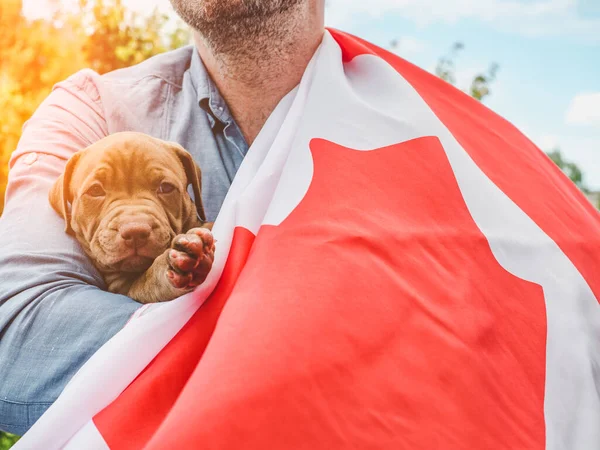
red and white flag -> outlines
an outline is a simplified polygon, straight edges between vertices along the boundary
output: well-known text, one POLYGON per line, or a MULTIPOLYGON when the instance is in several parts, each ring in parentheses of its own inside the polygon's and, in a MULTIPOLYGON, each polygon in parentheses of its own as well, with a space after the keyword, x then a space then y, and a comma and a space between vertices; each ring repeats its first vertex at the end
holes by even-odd
POLYGON ((512 125, 460 91, 397 56, 347 34, 329 30, 297 88, 280 102, 251 148, 232 185, 213 231, 218 242, 215 265, 207 281, 194 293, 171 302, 145 307, 86 363, 49 410, 17 444, 15 449, 342 449, 600 449, 600 215, 558 168, 512 125))

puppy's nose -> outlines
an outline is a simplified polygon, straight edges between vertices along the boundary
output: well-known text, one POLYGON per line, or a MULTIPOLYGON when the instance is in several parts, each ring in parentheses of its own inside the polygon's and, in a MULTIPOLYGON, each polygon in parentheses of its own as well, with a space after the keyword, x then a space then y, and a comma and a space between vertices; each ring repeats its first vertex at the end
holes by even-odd
POLYGON ((149 224, 141 223, 127 223, 122 225, 119 229, 120 235, 125 242, 128 247, 137 248, 144 246, 148 240, 152 229, 149 224))

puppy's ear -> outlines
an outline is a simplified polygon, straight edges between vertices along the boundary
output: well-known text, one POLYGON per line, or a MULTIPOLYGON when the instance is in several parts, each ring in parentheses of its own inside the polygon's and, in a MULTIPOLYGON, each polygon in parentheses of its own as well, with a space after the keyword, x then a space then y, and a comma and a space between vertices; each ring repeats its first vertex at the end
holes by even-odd
POLYGON ((201 191, 201 187, 202 177, 200 168, 193 159, 190 153, 186 151, 183 147, 176 143, 171 143, 173 150, 184 166, 188 184, 192 184, 196 208, 198 215, 203 222, 206 222, 206 217, 202 200, 201 191))
POLYGON ((49 192, 49 201, 54 210, 64 218, 65 222, 65 232, 71 235, 75 235, 71 226, 71 215, 69 207, 69 203, 73 201, 70 190, 71 178, 75 167, 80 157, 81 151, 73 155, 68 161, 64 171, 56 181, 49 192))

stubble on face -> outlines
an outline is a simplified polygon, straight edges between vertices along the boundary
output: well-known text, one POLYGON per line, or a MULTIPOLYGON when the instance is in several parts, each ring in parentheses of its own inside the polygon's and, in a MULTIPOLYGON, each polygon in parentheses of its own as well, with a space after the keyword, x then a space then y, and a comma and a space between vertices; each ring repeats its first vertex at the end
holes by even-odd
POLYGON ((200 34, 206 44, 215 55, 233 55, 247 52, 247 46, 242 45, 245 41, 250 40, 259 45, 261 41, 273 43, 284 41, 289 30, 291 12, 307 0, 170 0, 176 11, 187 24, 200 34))

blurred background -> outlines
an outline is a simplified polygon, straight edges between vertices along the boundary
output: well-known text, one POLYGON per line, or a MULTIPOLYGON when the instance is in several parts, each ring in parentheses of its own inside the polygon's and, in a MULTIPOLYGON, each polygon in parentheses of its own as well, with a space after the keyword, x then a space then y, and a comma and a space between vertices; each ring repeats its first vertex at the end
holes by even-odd
MULTIPOLYGON (((358 35, 395 52, 417 65, 438 75, 474 96, 518 127, 557 163, 596 205, 600 206, 600 34, 600 0, 369 0, 326 0, 326 24, 358 35)), ((167 0, 0 0, 0 214, 2 207, 7 174, 7 162, 18 141, 22 125, 47 95, 55 83, 85 66, 102 73, 134 64, 154 55, 190 43, 191 33, 176 16, 167 0)))
MULTIPOLYGON (((600 31, 600 0, 326 0, 326 25, 358 35, 392 51, 464 90, 513 123, 551 157, 596 206, 600 208, 600 31)), ((192 35, 173 12, 167 0, 0 0, 0 215, 2 208, 10 155, 18 141, 22 126, 56 83, 82 68, 90 67, 100 73, 135 64, 154 55, 189 43, 192 35)), ((11 447, 15 437, 0 433, 0 450, 11 447)))

